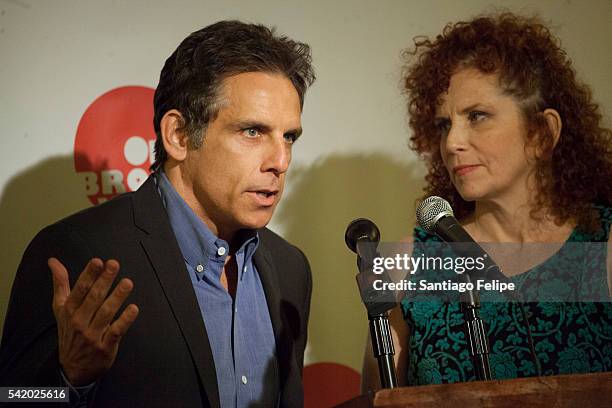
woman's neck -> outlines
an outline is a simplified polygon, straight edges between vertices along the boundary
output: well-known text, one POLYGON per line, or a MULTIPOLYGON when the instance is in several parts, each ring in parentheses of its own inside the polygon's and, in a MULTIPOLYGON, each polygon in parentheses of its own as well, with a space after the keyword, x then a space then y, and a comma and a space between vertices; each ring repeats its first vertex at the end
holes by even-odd
POLYGON ((557 224, 548 210, 542 210, 533 214, 531 206, 524 204, 487 202, 476 202, 474 212, 461 223, 477 242, 509 242, 518 243, 541 242, 565 242, 576 225, 572 222, 567 222, 562 225, 557 224))

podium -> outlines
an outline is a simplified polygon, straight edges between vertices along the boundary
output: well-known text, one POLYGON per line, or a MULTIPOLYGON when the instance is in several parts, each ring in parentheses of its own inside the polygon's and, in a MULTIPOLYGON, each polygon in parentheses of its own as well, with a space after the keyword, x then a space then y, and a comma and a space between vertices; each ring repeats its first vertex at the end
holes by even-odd
POLYGON ((524 407, 546 408, 561 407, 599 408, 612 406, 612 372, 591 374, 580 374, 534 377, 505 380, 481 381, 436 385, 415 386, 381 390, 375 393, 361 396, 339 405, 336 408, 413 408, 436 408, 445 407, 460 408, 483 407, 507 408, 524 407))

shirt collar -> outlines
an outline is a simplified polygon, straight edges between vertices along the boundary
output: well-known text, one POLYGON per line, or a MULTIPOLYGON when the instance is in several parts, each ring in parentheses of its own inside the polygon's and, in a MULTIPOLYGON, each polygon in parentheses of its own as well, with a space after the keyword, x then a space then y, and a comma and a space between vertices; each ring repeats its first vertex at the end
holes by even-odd
MULTIPOLYGON (((215 236, 206 225, 192 210, 178 193, 170 182, 163 170, 156 173, 156 179, 159 192, 167 212, 169 219, 185 261, 200 275, 205 271, 199 270, 198 265, 206 266, 209 261, 224 262, 229 252, 229 246, 226 241, 215 236)), ((245 264, 249 262, 258 246, 259 238, 256 230, 246 230, 239 232, 242 243, 236 255, 244 254, 245 264)))

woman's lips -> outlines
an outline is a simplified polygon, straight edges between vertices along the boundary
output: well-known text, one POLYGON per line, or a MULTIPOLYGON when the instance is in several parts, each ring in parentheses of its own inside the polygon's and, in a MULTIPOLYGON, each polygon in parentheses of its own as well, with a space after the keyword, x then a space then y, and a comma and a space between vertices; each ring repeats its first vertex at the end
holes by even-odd
POLYGON ((467 174, 473 171, 477 168, 481 166, 479 165, 460 165, 462 166, 458 166, 454 167, 453 171, 456 176, 462 176, 467 174))

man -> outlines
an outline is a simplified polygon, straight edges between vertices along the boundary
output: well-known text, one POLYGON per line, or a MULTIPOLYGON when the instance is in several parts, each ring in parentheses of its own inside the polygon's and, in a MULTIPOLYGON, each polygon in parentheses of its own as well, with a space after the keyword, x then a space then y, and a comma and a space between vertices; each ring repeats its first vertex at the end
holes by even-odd
POLYGON ((224 20, 187 36, 165 63, 155 95, 156 160, 153 174, 137 192, 126 194, 100 206, 78 213, 42 230, 27 248, 15 279, 1 346, 0 385, 70 386, 74 402, 96 406, 299 406, 303 405, 302 370, 312 281, 308 263, 302 252, 265 228, 283 192, 285 175, 291 159, 291 147, 301 132, 301 112, 306 88, 314 81, 309 46, 274 34, 264 26, 224 20), (124 308, 128 294, 131 304, 124 308))

